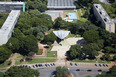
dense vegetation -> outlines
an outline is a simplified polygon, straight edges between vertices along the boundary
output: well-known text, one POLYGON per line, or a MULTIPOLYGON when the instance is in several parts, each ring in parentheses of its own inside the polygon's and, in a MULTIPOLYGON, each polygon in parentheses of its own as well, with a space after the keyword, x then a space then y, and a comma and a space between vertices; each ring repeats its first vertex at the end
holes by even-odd
POLYGON ((68 77, 69 74, 70 76, 70 72, 68 68, 59 66, 57 67, 56 68, 56 77, 68 77))
POLYGON ((14 66, 12 67, 5 72, 5 77, 38 77, 39 76, 39 72, 38 71, 33 69, 27 68, 20 66, 14 66))

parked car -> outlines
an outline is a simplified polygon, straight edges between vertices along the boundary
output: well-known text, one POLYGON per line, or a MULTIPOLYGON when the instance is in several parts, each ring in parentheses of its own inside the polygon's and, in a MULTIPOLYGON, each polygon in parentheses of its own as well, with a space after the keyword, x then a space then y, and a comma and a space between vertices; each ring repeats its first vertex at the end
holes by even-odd
POLYGON ((106 64, 107 67, 110 65, 106 64))
POLYGON ((80 71, 80 69, 76 69, 76 71, 80 71))
POLYGON ((99 68, 98 72, 102 72, 101 68, 100 70, 99 68))
POLYGON ((46 67, 49 65, 45 64, 46 67))
POLYGON ((33 66, 34 69, 35 67, 35 65, 31 65, 33 66))
POLYGON ((70 63, 71 66, 74 64, 70 63))
POLYGON ((46 64, 49 66, 50 66, 50 64, 46 64))
POLYGON ((94 65, 97 66, 97 64, 94 65))
POLYGON ((79 64, 75 63, 76 66, 79 66, 77 65, 79 64))
POLYGON ((99 64, 100 68, 102 65, 103 64, 99 64))
POLYGON ((93 70, 89 69, 87 71, 89 72, 93 70))
POLYGON ((52 64, 55 66, 55 63, 52 64))
POLYGON ((104 67, 107 65, 103 64, 104 67))

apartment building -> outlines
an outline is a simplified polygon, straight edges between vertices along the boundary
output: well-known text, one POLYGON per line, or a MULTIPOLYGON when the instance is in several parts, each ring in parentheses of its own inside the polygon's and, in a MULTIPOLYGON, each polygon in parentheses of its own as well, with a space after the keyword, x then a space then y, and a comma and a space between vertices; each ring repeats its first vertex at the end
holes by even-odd
POLYGON ((6 44, 9 39, 12 35, 13 30, 16 24, 20 14, 20 10, 12 10, 4 23, 0 30, 0 45, 6 44))
POLYGON ((3 12, 11 12, 11 10, 16 10, 25 11, 25 3, 23 2, 18 2, 20 1, 14 2, 4 2, 0 1, 0 13, 3 12))
POLYGON ((109 16, 102 6, 101 4, 94 4, 93 7, 95 17, 96 15, 97 20, 101 22, 101 27, 110 32, 115 33, 115 24, 114 24, 109 16))

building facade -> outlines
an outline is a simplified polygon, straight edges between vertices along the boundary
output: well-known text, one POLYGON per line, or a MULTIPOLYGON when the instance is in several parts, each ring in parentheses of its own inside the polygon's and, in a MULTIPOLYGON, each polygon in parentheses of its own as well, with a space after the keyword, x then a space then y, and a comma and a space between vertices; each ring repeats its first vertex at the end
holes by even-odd
POLYGON ((20 14, 20 10, 12 10, 4 23, 0 30, 0 45, 6 44, 9 39, 12 35, 13 30, 16 24, 20 14))
POLYGON ((0 2, 0 13, 3 12, 11 12, 11 10, 19 10, 24 12, 25 10, 25 3, 23 2, 0 2))
POLYGON ((94 14, 97 19, 97 20, 101 22, 101 27, 110 32, 115 33, 115 24, 114 24, 109 16, 102 6, 101 4, 94 4, 93 6, 94 14))

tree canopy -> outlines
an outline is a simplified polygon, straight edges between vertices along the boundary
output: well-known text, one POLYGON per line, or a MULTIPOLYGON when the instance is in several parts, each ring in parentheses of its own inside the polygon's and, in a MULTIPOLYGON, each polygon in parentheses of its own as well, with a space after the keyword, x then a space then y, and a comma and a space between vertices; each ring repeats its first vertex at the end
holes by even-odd
POLYGON ((32 70, 34 69, 27 68, 20 66, 14 66, 12 67, 6 71, 5 76, 6 77, 38 77, 39 76, 39 72, 36 70, 32 70))
POLYGON ((70 73, 71 72, 67 69, 69 68, 59 66, 57 67, 56 68, 56 77, 67 77, 70 73))
POLYGON ((7 47, 4 46, 6 45, 2 45, 1 47, 0 45, 0 63, 2 63, 7 60, 10 56, 12 52, 11 53, 11 49, 10 51, 7 47))
POLYGON ((99 35, 97 31, 93 30, 89 30, 89 31, 84 32, 83 37, 89 42, 94 42, 98 40, 99 39, 99 35))

